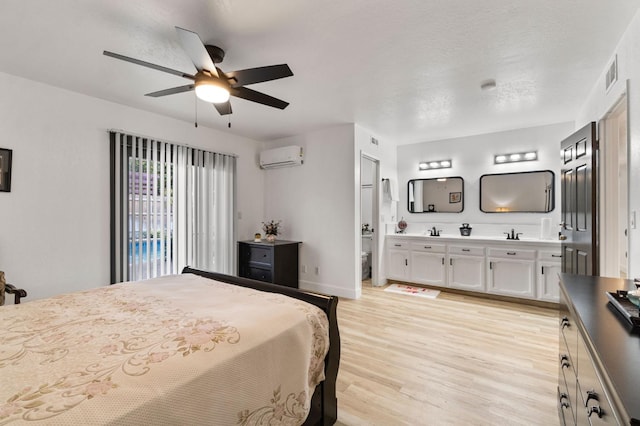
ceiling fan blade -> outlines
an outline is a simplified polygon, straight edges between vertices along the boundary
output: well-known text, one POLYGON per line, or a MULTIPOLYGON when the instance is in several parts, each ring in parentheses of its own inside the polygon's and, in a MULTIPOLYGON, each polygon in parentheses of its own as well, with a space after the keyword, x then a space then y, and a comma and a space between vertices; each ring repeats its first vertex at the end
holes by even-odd
POLYGON ((105 50, 103 53, 104 55, 146 67, 164 72, 182 77, 188 79, 195 80, 195 76, 176 70, 165 67, 133 58, 105 50))
POLYGON ((275 108, 284 109, 289 105, 289 103, 279 99, 270 96, 265 94, 245 87, 241 87, 235 88, 232 87, 230 90, 230 94, 237 97, 265 105, 270 106, 275 108))
POLYGON ((235 79, 236 83, 232 83, 232 87, 236 87, 273 80, 293 76, 293 73, 287 64, 281 64, 279 65, 275 65, 228 72, 226 74, 227 78, 235 79))
POLYGON ((190 85, 181 86, 163 90, 145 94, 145 96, 155 97, 159 97, 169 95, 186 92, 193 90, 196 86, 193 84, 188 84, 190 85))
POLYGON ((219 77, 214 64, 202 41, 197 33, 175 26, 180 44, 192 61, 197 70, 201 71, 205 70, 210 72, 213 77, 219 77))
POLYGON ((228 101, 224 103, 221 103, 213 104, 216 109, 219 113, 221 115, 227 115, 232 113, 231 103, 228 101))

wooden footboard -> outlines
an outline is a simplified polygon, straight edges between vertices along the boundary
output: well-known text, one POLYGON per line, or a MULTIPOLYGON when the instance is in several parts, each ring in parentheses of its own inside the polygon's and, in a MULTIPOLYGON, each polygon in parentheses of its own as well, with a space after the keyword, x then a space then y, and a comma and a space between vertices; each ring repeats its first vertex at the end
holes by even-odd
POLYGON ((336 382, 340 357, 340 339, 337 321, 337 308, 338 298, 334 296, 327 296, 296 289, 244 278, 194 269, 186 266, 181 273, 189 273, 227 283, 263 291, 283 294, 317 306, 326 313, 329 323, 329 335, 330 343, 329 350, 325 359, 325 380, 316 387, 311 403, 311 411, 304 425, 333 425, 337 419, 336 382))

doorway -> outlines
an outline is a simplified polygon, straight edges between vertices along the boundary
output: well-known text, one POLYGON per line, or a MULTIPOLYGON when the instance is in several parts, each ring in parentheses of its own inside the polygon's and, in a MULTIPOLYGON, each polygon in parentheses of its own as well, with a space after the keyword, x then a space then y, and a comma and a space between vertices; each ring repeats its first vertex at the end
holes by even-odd
POLYGON ((627 95, 623 94, 601 121, 599 131, 601 168, 600 179, 602 199, 600 205, 600 233, 601 237, 600 244, 601 255, 600 260, 601 275, 612 277, 628 278, 628 260, 629 198, 628 183, 629 179, 628 156, 628 110, 627 95))
POLYGON ((378 281, 379 249, 378 235, 380 235, 378 227, 379 223, 379 160, 362 153, 361 152, 360 171, 360 217, 361 239, 361 276, 360 283, 371 283, 368 285, 377 285, 378 281))

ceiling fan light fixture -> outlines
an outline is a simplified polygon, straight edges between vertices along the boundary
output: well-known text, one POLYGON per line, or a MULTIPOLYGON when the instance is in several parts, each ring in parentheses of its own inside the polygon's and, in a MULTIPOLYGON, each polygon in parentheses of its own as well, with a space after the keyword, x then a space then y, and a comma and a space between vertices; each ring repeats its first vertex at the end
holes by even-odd
POLYGON ((229 91, 221 84, 211 80, 207 80, 203 81, 197 81, 195 85, 195 92, 197 97, 205 102, 217 104, 218 103, 224 103, 228 101, 230 97, 229 91))

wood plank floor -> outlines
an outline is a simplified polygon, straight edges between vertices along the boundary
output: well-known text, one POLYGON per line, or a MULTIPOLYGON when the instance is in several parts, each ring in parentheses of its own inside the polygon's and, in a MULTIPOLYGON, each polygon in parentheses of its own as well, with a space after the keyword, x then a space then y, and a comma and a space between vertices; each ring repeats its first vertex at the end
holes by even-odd
POLYGON ((337 383, 338 425, 555 425, 559 424, 556 406, 558 343, 557 310, 443 292, 435 300, 390 293, 363 283, 363 297, 358 300, 341 299, 338 306, 338 319, 341 336, 341 361, 337 383))

